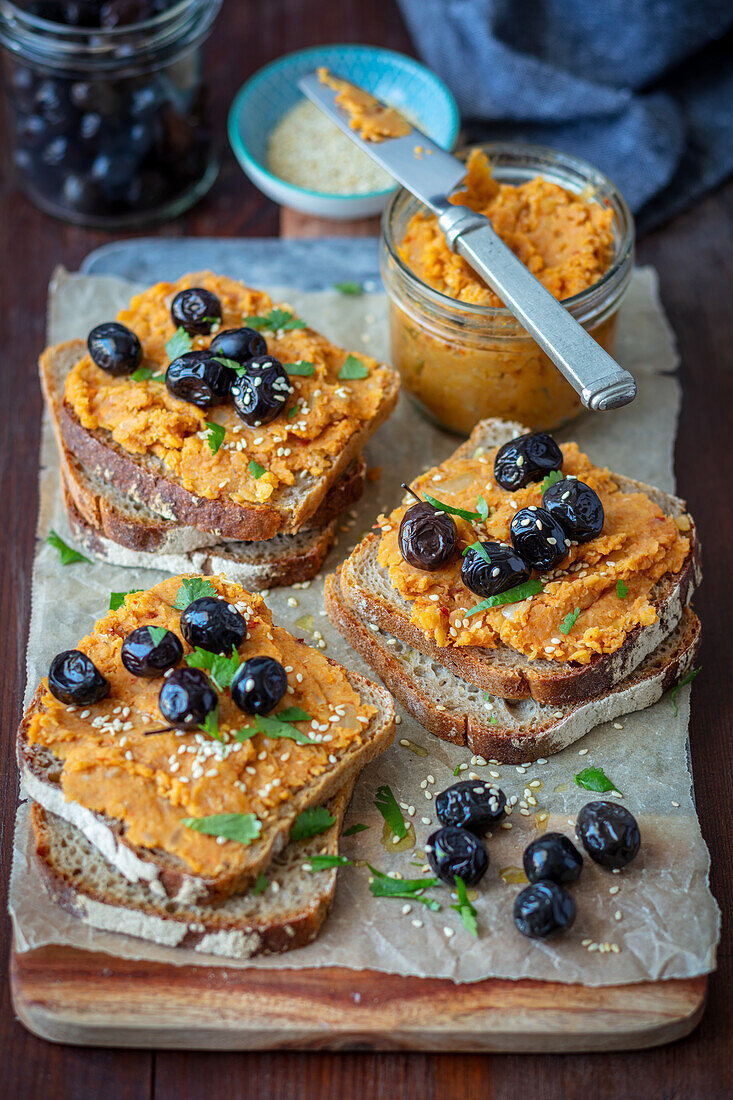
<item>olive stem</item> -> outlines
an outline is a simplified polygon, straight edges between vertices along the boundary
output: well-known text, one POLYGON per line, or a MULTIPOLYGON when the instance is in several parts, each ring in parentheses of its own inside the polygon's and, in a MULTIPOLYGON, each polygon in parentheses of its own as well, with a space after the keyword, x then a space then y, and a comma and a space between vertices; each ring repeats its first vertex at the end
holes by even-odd
POLYGON ((401 487, 407 492, 413 496, 418 503, 426 503, 425 501, 421 500, 415 491, 409 486, 405 483, 401 483, 401 487))
POLYGON ((160 729, 152 730, 144 732, 144 736, 148 736, 170 732, 176 729, 177 727, 170 726, 160 729))

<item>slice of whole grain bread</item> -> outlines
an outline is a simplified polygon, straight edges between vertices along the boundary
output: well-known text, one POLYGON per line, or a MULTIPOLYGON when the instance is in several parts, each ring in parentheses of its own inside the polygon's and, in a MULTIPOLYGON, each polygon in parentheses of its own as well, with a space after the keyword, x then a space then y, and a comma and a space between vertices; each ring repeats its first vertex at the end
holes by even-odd
POLYGON ((393 694, 424 727, 440 738, 470 748, 474 753, 512 765, 554 754, 581 738, 597 725, 652 705, 692 668, 700 643, 700 621, 690 608, 684 608, 680 620, 665 640, 622 681, 586 702, 570 705, 542 704, 531 698, 514 701, 493 696, 452 673, 436 661, 372 624, 364 623, 347 604, 335 575, 326 580, 325 601, 330 620, 377 674, 393 694))
POLYGON ((280 533, 292 534, 309 524, 330 490, 360 454, 366 442, 394 410, 399 390, 398 376, 392 373, 375 416, 353 433, 340 453, 334 456, 330 467, 321 477, 301 476, 294 486, 280 486, 266 504, 240 504, 228 498, 211 499, 200 497, 186 489, 176 475, 166 470, 161 460, 152 454, 132 454, 116 443, 108 431, 85 429, 63 397, 66 376, 86 352, 85 343, 76 340, 47 348, 39 362, 41 384, 59 448, 68 450, 84 468, 110 487, 123 493, 131 502, 144 505, 162 519, 216 534, 219 539, 266 540, 280 533))
POLYGON ((17 742, 17 755, 24 789, 34 801, 79 829, 110 863, 132 882, 140 882, 182 904, 219 902, 246 889, 285 847, 294 821, 304 809, 322 804, 353 781, 366 764, 390 745, 394 737, 395 721, 394 705, 389 692, 356 673, 345 670, 351 685, 365 705, 373 705, 378 712, 363 729, 361 740, 337 754, 328 771, 280 805, 271 818, 264 822, 259 836, 246 848, 246 859, 238 870, 208 877, 194 874, 181 859, 167 852, 131 844, 126 838, 124 822, 90 810, 76 802, 66 801, 61 784, 62 762, 45 747, 28 742, 26 732, 32 716, 42 704, 43 685, 37 690, 20 726, 17 742))
MULTIPOLYGON (((376 561, 380 534, 369 532, 339 569, 341 599, 361 621, 375 625, 419 651, 460 678, 505 699, 533 698, 536 702, 567 706, 598 696, 622 681, 663 642, 680 620, 696 586, 700 583, 700 549, 695 526, 690 518, 689 537, 691 550, 679 573, 661 578, 653 593, 658 619, 653 625, 632 631, 618 650, 610 654, 594 655, 587 665, 541 659, 531 660, 505 644, 495 649, 474 646, 440 647, 410 620, 410 605, 394 588, 385 569, 376 561)), ((477 447, 491 449, 526 431, 521 425, 497 420, 481 421, 466 442, 456 451, 457 456, 470 457, 477 447)), ((685 501, 637 481, 614 473, 614 480, 626 491, 646 493, 668 516, 686 516, 685 501)))
POLYGON ((335 820, 327 831, 315 837, 289 843, 268 867, 266 887, 232 896, 218 906, 175 903, 163 896, 156 896, 143 882, 131 882, 108 862, 80 830, 34 802, 31 813, 39 868, 50 896, 67 911, 95 928, 134 936, 167 946, 180 946, 208 954, 233 958, 248 958, 261 954, 279 953, 306 945, 316 937, 333 902, 337 873, 335 866, 313 874, 306 870, 308 859, 319 854, 337 855, 340 830, 354 783, 338 791, 325 805, 335 820))

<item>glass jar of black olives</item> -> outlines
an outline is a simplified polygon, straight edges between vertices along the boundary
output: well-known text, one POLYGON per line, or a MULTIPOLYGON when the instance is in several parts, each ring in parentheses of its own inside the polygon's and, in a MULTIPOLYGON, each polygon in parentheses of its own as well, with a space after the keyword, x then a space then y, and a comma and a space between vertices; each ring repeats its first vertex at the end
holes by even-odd
POLYGON ((134 227, 177 215, 208 191, 217 174, 218 162, 206 114, 201 49, 223 0, 0 0, 0 42, 14 163, 22 186, 40 209, 71 222, 102 228, 134 227))

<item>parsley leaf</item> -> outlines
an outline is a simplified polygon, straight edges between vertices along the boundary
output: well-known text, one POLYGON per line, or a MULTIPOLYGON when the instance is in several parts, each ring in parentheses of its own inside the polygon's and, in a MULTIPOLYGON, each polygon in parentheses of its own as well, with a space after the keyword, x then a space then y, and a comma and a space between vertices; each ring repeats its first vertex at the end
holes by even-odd
POLYGON ((553 470, 543 479, 540 485, 540 490, 543 495, 549 487, 559 481, 563 480, 563 473, 559 470, 553 470))
POLYGON ((134 371, 130 376, 133 381, 139 382, 149 380, 162 380, 165 375, 164 371, 158 372, 147 366, 141 366, 134 371))
POLYGON ((216 455, 224 440, 226 432, 225 428, 217 423, 205 421, 207 429, 206 441, 212 453, 216 455))
POLYGON ((701 670, 701 666, 696 669, 693 669, 676 684, 672 689, 670 693, 670 699, 673 704, 675 717, 678 716, 678 708, 676 698, 678 692, 682 687, 691 683, 701 670))
POLYGON ((235 649, 229 657, 220 654, 216 654, 196 646, 193 651, 185 656, 185 660, 189 667, 201 669, 208 672, 213 683, 219 691, 223 691, 231 687, 232 681, 241 663, 241 658, 235 649))
POLYGON ((489 507, 483 496, 479 493, 477 500, 477 513, 481 521, 484 522, 487 520, 489 513, 489 507))
POLYGON ((344 837, 348 837, 369 829, 368 825, 361 823, 357 823, 344 830, 343 835, 344 837))
POLYGON ((379 871, 368 863, 369 869, 375 877, 370 884, 370 891, 374 897, 383 897, 399 899, 406 899, 423 904, 433 911, 439 911, 441 907, 435 899, 422 897, 425 889, 433 887, 439 884, 439 880, 435 878, 403 879, 395 879, 379 871))
POLYGON ((294 419, 300 411, 300 406, 296 404, 289 409, 287 415, 287 419, 290 420, 294 419))
POLYGON ((167 628, 150 625, 148 627, 148 633, 152 641, 154 646, 158 646, 166 636, 168 632, 167 628))
POLYGON ((59 551, 61 564, 63 566, 78 562, 85 562, 90 563, 90 559, 71 547, 67 545, 55 531, 51 529, 45 541, 50 545, 59 551))
POLYGON ((481 542, 477 540, 469 546, 466 547, 463 552, 464 558, 470 550, 474 550, 485 562, 487 564, 491 564, 491 560, 488 554, 484 548, 481 542))
POLYGON ((260 872, 257 877, 254 884, 251 889, 251 893, 256 896, 262 895, 267 888, 268 884, 268 880, 264 872, 260 872))
POLYGON ((486 599, 464 613, 464 618, 468 617, 492 607, 516 603, 539 593, 543 588, 542 583, 536 579, 532 579, 510 589, 486 599))
POLYGON ((338 374, 339 380, 356 380, 368 377, 369 371, 362 361, 352 354, 348 354, 338 374))
POLYGON ((627 597, 629 590, 628 588, 620 578, 617 582, 616 591, 618 599, 624 599, 627 597))
POLYGON ((182 818, 182 823, 188 827, 205 834, 221 837, 247 845, 259 836, 261 831, 261 823, 253 813, 226 813, 212 815, 201 818, 182 818))
POLYGON ((185 329, 179 327, 171 338, 167 342, 165 346, 166 352, 171 361, 192 350, 192 341, 191 337, 185 329))
POLYGON ((363 292, 362 287, 359 283, 352 281, 335 282, 333 285, 336 290, 345 295, 360 296, 363 292))
POLYGON ((173 606, 176 609, 183 611, 194 601, 205 596, 210 596, 217 597, 218 594, 210 582, 210 581, 197 577, 191 578, 184 578, 176 596, 173 606))
POLYGON ((235 360, 230 359, 223 356, 213 356, 214 360, 227 368, 232 370, 239 375, 246 372, 246 366, 235 360))
POLYGON ((498 720, 495 716, 491 716, 489 720, 489 724, 492 725, 496 725, 498 724, 498 720))
POLYGON ((310 838, 326 832, 335 822, 335 817, 322 805, 321 807, 312 807, 305 810, 297 817, 291 829, 290 836, 290 841, 310 838))
POLYGON ((209 736, 219 741, 225 740, 219 730, 218 723, 218 704, 214 709, 207 714, 204 722, 199 725, 199 728, 209 736))
POLYGON ((424 494, 425 500, 434 507, 447 514, 458 516, 470 522, 481 520, 481 516, 479 512, 472 512, 459 508, 455 508, 443 503, 427 494, 424 494))
POLYGON ((264 316, 243 317, 243 323, 258 330, 282 331, 307 328, 306 321, 295 318, 291 311, 275 307, 264 316))
POLYGON ((263 716, 259 715, 254 719, 257 730, 269 738, 282 738, 291 739, 300 744, 315 744, 312 740, 288 722, 282 720, 277 716, 263 716))
POLYGON ((143 590, 129 590, 125 592, 118 592, 114 591, 110 593, 109 608, 111 610, 117 610, 124 605, 126 596, 143 590))
POLYGON ((377 795, 374 804, 391 830, 399 839, 403 839, 407 834, 407 828, 402 813, 390 787, 382 784, 377 790, 377 795))
POLYGON ((460 762, 455 768, 453 772, 454 777, 457 777, 459 774, 461 769, 460 762))
POLYGON ((583 788, 594 792, 603 793, 618 789, 614 784, 605 774, 602 768, 592 766, 585 769, 579 773, 575 773, 575 784, 583 788))
POLYGON ((464 926, 471 935, 478 938, 478 931, 476 917, 476 910, 468 899, 466 887, 464 881, 460 876, 456 875, 455 880, 457 899, 457 904, 451 905, 451 908, 457 911, 461 917, 464 926))
POLYGON ((568 614, 563 621, 559 628, 560 632, 566 635, 569 634, 577 619, 580 613, 579 606, 575 611, 568 614))
POLYGON ((299 360, 292 363, 284 363, 283 366, 288 374, 294 376, 312 376, 315 372, 315 367, 313 363, 305 360, 299 360))
POLYGON ((308 858, 304 866, 310 873, 314 873, 323 870, 346 865, 352 865, 352 861, 342 855, 317 855, 308 858))
POLYGON ((250 460, 248 467, 249 473, 258 481, 266 472, 266 468, 261 465, 254 460, 250 460))
POLYGON ((281 709, 275 716, 282 721, 288 722, 305 721, 312 721, 312 716, 301 708, 297 706, 281 709))

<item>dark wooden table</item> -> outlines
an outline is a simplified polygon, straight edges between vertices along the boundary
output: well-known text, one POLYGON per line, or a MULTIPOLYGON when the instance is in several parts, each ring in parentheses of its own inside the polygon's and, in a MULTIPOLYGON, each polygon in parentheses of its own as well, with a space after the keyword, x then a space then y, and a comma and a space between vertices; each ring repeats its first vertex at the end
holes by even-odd
MULTIPOLYGON (((706 582, 695 604, 704 624, 703 669, 693 694, 692 749, 697 798, 703 832, 713 856, 712 886, 725 914, 718 973, 711 979, 708 1011, 696 1033, 671 1047, 625 1055, 492 1056, 393 1054, 233 1054, 89 1050, 51 1046, 27 1034, 14 1018, 6 980, 0 990, 0 1093, 8 1098, 197 1100, 205 1096, 289 1100, 332 1097, 345 1100, 378 1095, 406 1100, 503 1100, 520 1096, 550 1099, 575 1097, 698 1100, 733 1096, 733 1008, 730 910, 733 897, 733 787, 729 738, 733 737, 733 582, 733 513, 729 483, 733 437, 733 186, 732 182, 685 215, 646 238, 639 249, 640 261, 654 264, 660 273, 664 303, 679 341, 684 399, 676 456, 679 486, 698 521, 705 549, 706 582)), ((0 855, 3 883, 7 883, 17 789, 13 744, 22 698, 37 495, 37 460, 41 403, 34 363, 44 341, 44 311, 47 281, 55 263, 75 269, 85 254, 109 237, 59 224, 34 210, 5 177, 0 184, 0 296, 3 429, 0 437, 3 495, 0 612, 4 641, 0 677, 2 779, 0 855)), ((412 52, 409 39, 392 0, 228 0, 209 47, 218 126, 223 138, 227 107, 237 87, 253 70, 284 52, 320 42, 362 41, 412 52)), ((228 154, 219 180, 206 200, 187 216, 160 230, 161 235, 276 236, 279 211, 248 183, 228 154)), ((9 923, 1 924, 3 962, 9 951, 9 923)))

